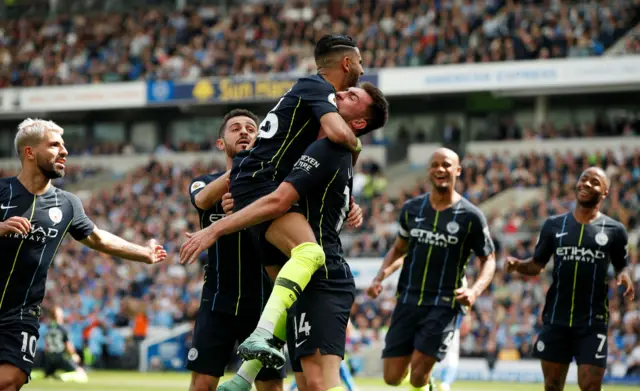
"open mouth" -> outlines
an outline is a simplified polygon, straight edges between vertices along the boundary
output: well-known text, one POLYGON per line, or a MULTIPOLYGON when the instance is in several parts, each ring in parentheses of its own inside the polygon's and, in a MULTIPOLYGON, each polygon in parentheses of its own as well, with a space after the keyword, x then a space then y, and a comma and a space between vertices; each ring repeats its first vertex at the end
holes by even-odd
POLYGON ((249 147, 250 143, 250 141, 248 140, 241 140, 237 142, 237 146, 238 145, 245 148, 245 149, 249 147))

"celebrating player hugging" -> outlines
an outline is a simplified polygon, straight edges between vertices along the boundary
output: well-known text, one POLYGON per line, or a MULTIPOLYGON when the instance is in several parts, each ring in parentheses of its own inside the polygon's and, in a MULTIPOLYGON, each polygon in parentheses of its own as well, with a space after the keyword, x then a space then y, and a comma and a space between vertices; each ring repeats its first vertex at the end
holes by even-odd
MULTIPOLYGON (((290 172, 307 147, 318 138, 321 126, 328 139, 355 153, 360 151, 360 143, 349 125, 366 132, 380 128, 386 121, 386 100, 384 106, 364 89, 354 87, 363 72, 359 50, 351 38, 338 36, 325 36, 317 44, 315 52, 318 74, 301 78, 267 115, 260 126, 260 133, 253 149, 239 153, 234 160, 230 175, 231 187, 236 212, 241 210, 264 196, 274 192, 290 172)), ((271 216, 260 220, 250 219, 235 230, 249 227, 255 248, 263 253, 266 266, 273 266, 272 273, 283 265, 255 332, 239 346, 239 355, 246 360, 258 359, 265 366, 280 367, 285 363, 280 347, 285 341, 286 310, 291 307, 316 271, 325 265, 325 255, 305 217, 305 212, 298 203, 283 215, 271 216)), ((216 234, 233 233, 209 230, 223 221, 191 236, 181 249, 181 261, 190 263, 203 251, 209 248, 217 239, 216 234)))
POLYGON ((630 300, 634 300, 634 286, 629 274, 627 232, 622 224, 601 213, 599 209, 609 190, 609 181, 602 168, 592 167, 582 173, 575 187, 577 204, 573 212, 548 218, 542 227, 533 257, 525 261, 511 257, 507 259, 506 270, 531 276, 540 274, 552 256, 554 260, 553 281, 548 291, 543 312, 543 328, 533 348, 534 357, 540 358, 545 382, 545 391, 563 390, 569 366, 575 356, 578 367, 578 383, 582 391, 600 390, 607 362, 609 309, 608 304, 608 271, 610 262, 613 266, 618 283, 626 288, 624 295, 630 300))
POLYGON ((456 179, 461 172, 458 156, 451 150, 441 148, 432 155, 429 170, 432 192, 410 200, 404 205, 398 218, 400 228, 398 237, 393 246, 386 255, 380 270, 368 291, 371 296, 377 297, 382 289, 381 281, 389 275, 390 266, 406 255, 398 284, 397 303, 386 338, 383 354, 384 362, 384 381, 390 385, 400 385, 406 377, 410 366, 410 384, 417 390, 422 390, 429 381, 434 364, 444 358, 454 337, 458 322, 464 307, 471 307, 479 295, 489 286, 495 271, 494 247, 485 218, 481 211, 454 190, 456 179), (483 266, 475 283, 471 288, 464 286, 463 277, 472 250, 483 266))
POLYGON ((51 121, 26 119, 19 125, 14 145, 20 158, 22 168, 17 177, 0 178, 0 251, 4 258, 0 265, 0 390, 19 390, 27 381, 33 366, 39 327, 40 305, 44 297, 48 270, 63 239, 67 233, 88 247, 107 254, 125 259, 151 264, 163 261, 167 257, 164 249, 152 240, 145 246, 135 245, 108 232, 98 229, 85 213, 81 201, 73 194, 59 189, 51 184, 51 179, 64 177, 67 153, 62 136, 63 129, 51 121))

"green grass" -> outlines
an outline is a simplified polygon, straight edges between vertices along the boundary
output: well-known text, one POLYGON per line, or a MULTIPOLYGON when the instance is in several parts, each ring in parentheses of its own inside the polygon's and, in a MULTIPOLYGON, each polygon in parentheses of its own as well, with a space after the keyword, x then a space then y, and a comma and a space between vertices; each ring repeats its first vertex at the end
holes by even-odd
MULTIPOLYGON (((89 374, 89 383, 85 384, 65 383, 49 379, 32 381, 22 389, 28 391, 46 391, 50 390, 67 391, 81 390, 86 391, 148 391, 152 390, 163 391, 187 391, 189 383, 189 373, 149 373, 145 374, 134 372, 104 372, 93 372, 89 374)), ((451 390, 458 391, 494 390, 499 391, 538 391, 542 389, 540 384, 504 383, 480 382, 465 382, 461 381, 455 383, 451 390)), ((357 378, 356 382, 362 391, 380 391, 403 390, 407 387, 396 388, 385 386, 381 379, 369 378, 357 378)), ((629 391, 638 387, 606 385, 604 391, 629 391)), ((570 385, 565 388, 566 391, 578 391, 578 386, 570 385)))

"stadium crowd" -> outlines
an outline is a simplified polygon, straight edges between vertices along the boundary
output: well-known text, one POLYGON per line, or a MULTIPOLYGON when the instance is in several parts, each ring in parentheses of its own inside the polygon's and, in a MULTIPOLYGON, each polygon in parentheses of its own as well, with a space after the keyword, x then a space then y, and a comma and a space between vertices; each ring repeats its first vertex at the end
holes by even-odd
MULTIPOLYGON (((595 56, 600 55, 640 21, 640 5, 632 0, 574 2, 546 1, 519 2, 498 0, 484 1, 461 0, 457 1, 409 0, 384 1, 356 0, 345 2, 330 1, 322 6, 314 6, 310 0, 288 2, 232 2, 226 13, 220 6, 206 4, 176 12, 147 6, 125 12, 105 12, 67 16, 60 11, 54 18, 10 18, 0 22, 0 87, 99 83, 151 79, 194 81, 207 76, 237 76, 276 72, 308 72, 314 69, 313 45, 322 34, 329 33, 350 35, 360 44, 365 68, 375 68, 457 63, 595 56)), ((637 39, 628 42, 630 49, 637 46, 637 39)))

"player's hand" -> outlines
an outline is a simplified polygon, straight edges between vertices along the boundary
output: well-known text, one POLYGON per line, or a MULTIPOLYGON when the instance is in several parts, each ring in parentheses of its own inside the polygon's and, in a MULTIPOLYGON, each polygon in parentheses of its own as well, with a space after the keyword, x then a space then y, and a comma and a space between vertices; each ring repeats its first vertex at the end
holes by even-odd
POLYGON ((505 259, 504 268, 506 273, 511 273, 516 272, 520 263, 520 260, 516 258, 509 256, 505 259))
POLYGON ((355 203, 354 197, 351 197, 350 210, 347 219, 347 224, 352 228, 357 228, 361 226, 363 222, 363 213, 362 209, 359 205, 355 203))
POLYGON ((72 354, 71 358, 74 363, 79 364, 80 362, 80 357, 77 353, 73 353, 73 356, 72 354))
POLYGON ((189 239, 181 246, 180 253, 180 263, 183 264, 187 263, 191 264, 195 262, 199 255, 213 245, 217 240, 217 234, 215 233, 214 224, 205 229, 199 231, 195 233, 186 233, 186 235, 189 239))
POLYGON ((222 207, 226 215, 229 215, 233 213, 234 203, 231 193, 227 192, 229 193, 224 194, 222 198, 222 207))
POLYGON ((455 291, 456 295, 455 300, 459 303, 464 306, 471 307, 475 302, 477 298, 477 294, 471 289, 462 287, 455 291))
POLYGON ((149 250, 149 254, 148 258, 146 262, 148 264, 153 264, 157 263, 162 262, 166 259, 167 253, 165 249, 160 245, 158 245, 155 239, 151 239, 148 243, 147 246, 149 250))
POLYGON ((377 281, 375 281, 367 288, 366 292, 369 297, 373 299, 375 299, 379 296, 383 289, 381 282, 377 281))
POLYGON ((29 220, 23 217, 19 216, 14 216, 0 223, 0 236, 3 236, 7 234, 12 233, 26 235, 30 232, 31 226, 29 220))
POLYGON ((625 287, 624 297, 632 301, 634 300, 635 294, 635 288, 632 280, 630 276, 627 272, 621 272, 617 278, 617 285, 621 287, 621 285, 625 287))

